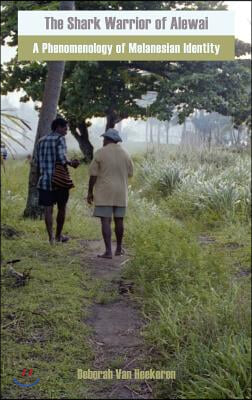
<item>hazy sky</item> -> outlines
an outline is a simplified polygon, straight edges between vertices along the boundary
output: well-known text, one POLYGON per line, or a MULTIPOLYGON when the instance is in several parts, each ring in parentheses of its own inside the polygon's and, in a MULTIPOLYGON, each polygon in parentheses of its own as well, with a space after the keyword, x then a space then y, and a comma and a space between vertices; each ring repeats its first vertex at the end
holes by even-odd
POLYGON ((248 43, 251 43, 251 1, 226 1, 225 3, 227 4, 230 11, 234 11, 235 15, 235 37, 248 43))

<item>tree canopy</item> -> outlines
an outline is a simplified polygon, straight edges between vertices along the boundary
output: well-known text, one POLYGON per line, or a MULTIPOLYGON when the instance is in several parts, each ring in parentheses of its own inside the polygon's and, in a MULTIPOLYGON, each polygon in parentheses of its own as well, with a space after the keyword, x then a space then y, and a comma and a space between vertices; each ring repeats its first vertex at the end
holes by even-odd
POLYGON ((196 109, 202 109, 208 112, 217 112, 225 116, 231 116, 236 127, 244 123, 250 126, 251 122, 250 103, 251 105, 251 85, 250 60, 239 60, 227 62, 198 62, 192 63, 184 62, 174 63, 174 71, 170 71, 169 77, 161 80, 157 100, 151 107, 151 112, 156 115, 163 121, 170 118, 175 108, 177 109, 179 122, 181 123, 196 109))
MULTIPOLYGON (((107 126, 127 117, 144 117, 145 111, 134 102, 150 89, 158 92, 157 101, 150 107, 151 115, 156 116, 162 120, 170 120, 175 109, 180 123, 196 109, 204 109, 209 112, 215 111, 225 115, 231 115, 237 126, 243 123, 250 124, 250 92, 249 88, 250 72, 247 59, 231 62, 172 62, 168 61, 120 62, 67 62, 58 109, 71 123, 71 130, 81 146, 82 138, 84 147, 88 141, 87 124, 86 120, 94 116, 106 116, 108 121, 107 126)), ((18 62, 16 57, 2 67, 2 93, 6 94, 15 90, 23 89, 26 93, 20 100, 25 101, 31 99, 36 102, 42 99, 47 68, 46 63, 32 62, 18 62)), ((227 9, 223 1, 206 1, 184 2, 170 1, 166 2, 158 1, 76 1, 76 9, 83 10, 110 9, 119 10, 145 9, 171 10, 175 9, 222 10, 227 9)), ((2 16, 2 43, 5 44, 8 37, 8 46, 15 46, 17 42, 17 10, 58 9, 58 1, 49 2, 45 1, 36 2, 32 1, 4 1, 2 16)), ((236 53, 238 57, 250 52, 250 45, 236 39, 236 53)))

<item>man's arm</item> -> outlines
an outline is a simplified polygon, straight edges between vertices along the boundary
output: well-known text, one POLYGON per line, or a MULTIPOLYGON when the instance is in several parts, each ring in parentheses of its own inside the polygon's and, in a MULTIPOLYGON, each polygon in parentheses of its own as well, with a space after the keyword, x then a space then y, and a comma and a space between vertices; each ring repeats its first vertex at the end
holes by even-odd
POLYGON ((70 161, 69 159, 68 161, 66 148, 65 141, 64 137, 61 137, 59 140, 57 147, 57 161, 61 163, 63 165, 68 165, 74 168, 77 168, 79 165, 80 164, 78 160, 76 160, 70 161))
POLYGON ((93 200, 93 189, 97 179, 97 176, 90 176, 89 183, 88 194, 87 198, 87 202, 90 204, 92 204, 93 200))
POLYGON ((90 175, 88 192, 87 201, 90 204, 92 204, 93 200, 93 189, 95 185, 97 178, 97 177, 99 174, 100 165, 99 156, 99 151, 94 154, 94 157, 90 165, 89 170, 89 175, 90 175))
POLYGON ((58 140, 57 138, 56 145, 56 161, 61 163, 63 165, 69 165, 69 161, 67 158, 66 149, 65 140, 62 135, 58 140))
POLYGON ((133 177, 133 163, 130 157, 129 156, 128 163, 128 176, 129 178, 133 177))

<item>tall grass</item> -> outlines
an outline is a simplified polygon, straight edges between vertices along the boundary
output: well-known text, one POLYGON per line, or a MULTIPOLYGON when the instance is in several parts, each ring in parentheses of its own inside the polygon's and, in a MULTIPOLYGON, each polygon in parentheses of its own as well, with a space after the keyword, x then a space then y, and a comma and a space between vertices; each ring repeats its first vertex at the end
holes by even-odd
POLYGON ((248 214, 250 202, 249 188, 250 164, 247 156, 224 153, 208 154, 185 154, 173 152, 157 159, 152 156, 139 160, 139 169, 130 193, 131 211, 127 240, 135 255, 127 271, 128 277, 136 282, 137 291, 136 296, 142 305, 145 318, 149 321, 143 334, 152 350, 150 359, 151 365, 159 369, 177 370, 177 380, 172 382, 159 382, 156 387, 156 397, 161 398, 206 398, 210 399, 243 398, 249 399, 251 395, 250 374, 251 334, 250 284, 248 276, 236 278, 237 265, 248 268, 250 254, 248 244, 248 214), (214 215, 217 222, 221 222, 219 232, 209 229, 205 235, 215 236, 214 244, 202 247, 196 237, 200 234, 198 220, 199 214, 208 223, 210 215, 214 215), (230 242, 238 245, 231 250, 225 245, 230 242), (190 216, 190 225, 184 217, 190 216), (179 221, 173 216, 180 216, 179 221))
MULTIPOLYGON (((199 153, 183 153, 173 151, 157 159, 153 155, 135 158, 136 172, 130 190, 129 208, 126 220, 126 242, 133 256, 125 274, 135 282, 135 298, 141 305, 146 324, 143 335, 149 349, 145 368, 176 370, 177 376, 175 381, 154 382, 154 394, 156 398, 206 399, 251 398, 250 379, 250 286, 249 277, 239 272, 247 272, 250 259, 248 231, 248 213, 250 201, 248 180, 250 175, 248 156, 225 152, 199 153), (197 239, 200 232, 199 216, 208 223, 212 214, 220 224, 219 229, 210 227, 204 234, 214 238, 214 244, 202 246, 197 239)), ((91 355, 87 343, 88 332, 82 322, 80 314, 93 296, 94 288, 85 271, 85 259, 76 254, 76 240, 83 238, 101 238, 99 221, 90 218, 92 214, 84 199, 87 189, 87 169, 83 166, 72 172, 76 187, 71 193, 65 229, 74 237, 68 247, 49 249, 43 221, 22 220, 27 190, 28 165, 20 161, 7 163, 6 173, 2 178, 2 220, 23 232, 20 239, 4 241, 3 253, 4 259, 21 258, 24 266, 33 266, 33 278, 28 286, 21 289, 5 289, 4 324, 8 324, 8 313, 16 313, 21 307, 31 311, 43 312, 49 320, 54 322, 53 331, 44 332, 47 339, 47 352, 40 342, 31 349, 27 343, 24 351, 15 336, 20 332, 10 332, 11 336, 4 338, 6 356, 4 375, 5 393, 9 398, 15 397, 17 390, 11 386, 14 371, 21 371, 33 356, 36 368, 40 368, 41 388, 31 393, 37 398, 65 396, 77 398, 86 398, 86 386, 81 387, 73 380, 69 384, 69 374, 73 374, 80 363, 89 368, 91 355), (52 365, 59 378, 56 384, 53 375, 48 373, 52 365), (70 315, 66 303, 71 305, 70 315)), ((25 325, 25 339, 31 337, 34 330, 25 325)))
POLYGON ((180 208, 184 208, 183 203, 190 211, 199 212, 207 210, 215 212, 219 218, 234 218, 237 214, 241 215, 245 218, 249 218, 251 205, 250 166, 249 155, 235 155, 230 152, 229 159, 226 153, 222 154, 217 151, 215 154, 207 153, 205 155, 194 153, 189 154, 185 153, 170 154, 168 153, 166 158, 150 159, 145 160, 140 163, 137 185, 142 187, 143 195, 149 197, 170 197, 173 203, 178 202, 180 208), (175 161, 173 157, 177 157, 175 161))
MULTIPOLYGON (((91 280, 85 265, 84 249, 79 239, 97 237, 98 225, 95 220, 91 225, 89 216, 91 212, 84 199, 87 188, 87 172, 84 166, 73 172, 73 177, 76 187, 71 193, 64 230, 72 238, 66 246, 49 246, 44 221, 24 219, 22 217, 27 195, 29 164, 24 161, 7 160, 6 171, 2 171, 1 210, 1 222, 19 231, 19 236, 11 238, 2 237, 1 248, 1 269, 2 277, 1 284, 2 306, 1 310, 2 324, 1 330, 2 358, 1 388, 3 398, 51 398, 88 398, 86 381, 81 384, 76 377, 76 368, 89 368, 92 363, 93 353, 87 339, 91 333, 84 320, 88 314, 88 308, 97 292, 96 283, 91 280), (14 279, 8 275, 8 266, 6 262, 17 258, 21 261, 13 266, 20 273, 31 268, 31 278, 28 284, 23 287, 13 287, 14 279), (29 388, 21 388, 13 383, 13 377, 20 379, 23 368, 33 368, 32 382, 34 376, 40 378, 39 385, 29 388)), ((24 383, 30 383, 27 379, 24 383)))
POLYGON ((158 390, 159 398, 250 398, 250 296, 248 280, 235 281, 232 277, 233 272, 230 264, 226 257, 214 248, 210 251, 203 250, 189 232, 174 220, 152 212, 154 208, 147 209, 147 205, 141 204, 142 210, 131 219, 128 236, 128 243, 136 255, 127 272, 128 277, 136 282, 137 291, 136 295, 142 304, 144 315, 149 322, 144 333, 150 348, 154 349, 151 365, 161 369, 174 369, 177 373, 177 382, 160 384, 158 390))

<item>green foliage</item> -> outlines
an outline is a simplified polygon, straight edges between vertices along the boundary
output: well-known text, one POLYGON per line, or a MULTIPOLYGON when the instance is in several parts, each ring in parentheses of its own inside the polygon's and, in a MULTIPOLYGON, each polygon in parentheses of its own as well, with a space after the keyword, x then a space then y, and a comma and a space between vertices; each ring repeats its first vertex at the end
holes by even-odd
POLYGON ((136 105, 134 100, 142 95, 153 84, 153 77, 143 77, 135 71, 131 71, 125 68, 125 66, 117 62, 80 62, 78 63, 71 63, 66 72, 67 76, 63 84, 61 96, 59 105, 60 109, 70 121, 74 121, 75 124, 84 119, 96 116, 106 116, 110 108, 115 109, 124 117, 128 116, 137 117, 142 115, 144 111, 136 105))
POLYGON ((78 239, 96 238, 99 231, 98 222, 91 225, 89 221, 91 211, 84 201, 83 191, 88 189, 83 184, 83 177, 87 186, 87 170, 82 166, 72 172, 73 180, 79 184, 72 192, 69 204, 69 212, 66 219, 66 228, 72 239, 66 247, 49 245, 43 220, 25 220, 21 218, 27 194, 27 183, 30 165, 24 161, 8 160, 6 164, 6 172, 2 176, 2 189, 1 198, 2 224, 7 224, 18 230, 21 236, 13 239, 2 238, 1 247, 2 294, 4 301, 2 305, 1 343, 3 348, 1 381, 3 398, 20 398, 20 388, 13 383, 13 377, 20 379, 23 368, 33 368, 33 377, 40 378, 40 384, 32 388, 22 388, 22 396, 29 398, 55 398, 64 397, 81 399, 87 397, 87 383, 78 381, 76 374, 77 368, 89 368, 92 362, 93 353, 87 339, 91 333, 89 328, 84 322, 93 298, 98 295, 96 282, 91 281, 83 258, 83 248, 78 239), (30 282, 24 287, 12 287, 12 281, 8 278, 6 261, 20 258, 21 262, 14 265, 15 270, 19 272, 32 268, 30 282))
POLYGON ((58 6, 59 2, 57 1, 2 1, 1 4, 1 45, 8 43, 9 46, 17 46, 18 42, 17 37, 17 32, 18 28, 17 19, 18 11, 37 10, 58 10, 58 6))
MULTIPOLYGON (((251 324, 249 269, 250 265, 250 228, 247 220, 241 218, 243 214, 237 214, 235 220, 223 218, 205 208, 200 215, 192 212, 192 200, 185 190, 181 191, 185 179, 197 173, 207 181, 220 174, 223 181, 246 187, 249 174, 247 155, 224 152, 186 153, 169 150, 169 156, 165 152, 163 160, 156 161, 153 154, 135 156, 136 173, 129 192, 130 203, 125 225, 126 241, 132 257, 124 275, 134 282, 134 299, 139 302, 146 322, 142 337, 150 351, 146 356, 146 364, 149 368, 176 371, 176 381, 153 381, 153 393, 156 398, 244 398, 251 398, 250 381, 250 346, 251 324), (157 170, 153 183, 168 166, 174 165, 182 170, 181 180, 170 195, 162 194, 154 184, 153 190, 143 178, 143 166, 147 168, 149 180, 157 170), (212 241, 201 244, 198 239, 199 234, 212 241), (213 215, 219 224, 211 225, 213 215), (173 218, 177 211, 181 219, 173 218)), ((87 383, 83 381, 81 386, 75 376, 77 368, 89 368, 92 364, 92 350, 88 343, 89 331, 83 321, 91 301, 106 303, 117 296, 114 292, 105 291, 103 286, 91 281, 85 266, 85 254, 79 239, 101 239, 99 222, 95 219, 90 223, 92 212, 83 199, 87 189, 87 169, 84 165, 72 172, 76 188, 71 192, 65 229, 73 239, 65 246, 49 247, 43 221, 21 220, 27 189, 28 165, 23 161, 7 161, 6 172, 2 178, 2 222, 12 226, 21 232, 21 237, 10 240, 4 239, 2 245, 2 286, 4 302, 2 306, 2 343, 4 347, 2 374, 2 390, 5 397, 16 398, 21 392, 11 383, 15 372, 17 377, 25 367, 31 366, 41 379, 41 384, 24 392, 25 397, 50 398, 68 397, 81 399, 88 396, 87 383), (23 268, 32 267, 32 278, 28 285, 21 288, 13 288, 7 285, 6 270, 6 261, 19 257, 21 261, 15 268, 21 272, 23 268)), ((121 366, 121 359, 114 359, 113 364, 121 366)))
POLYGON ((186 153, 182 151, 176 154, 167 153, 167 158, 145 160, 140 165, 139 174, 137 180, 142 182, 142 193, 152 198, 156 194, 157 198, 169 196, 169 205, 181 211, 187 209, 189 213, 199 214, 207 211, 214 212, 219 219, 228 218, 249 218, 251 205, 250 190, 250 163, 249 156, 243 155, 239 156, 228 152, 224 152, 215 150, 214 152, 204 152, 186 153), (176 157, 176 161, 172 160, 176 157))
POLYGON ((158 163, 148 161, 144 161, 141 165, 141 168, 139 174, 139 179, 144 183, 143 188, 144 193, 153 193, 155 190, 162 195, 166 196, 171 194, 182 181, 182 176, 183 172, 180 163, 171 163, 167 162, 164 164, 163 162, 158 164, 158 163))
MULTIPOLYGON (((87 62, 83 63, 75 62, 67 63, 59 107, 59 111, 72 121, 72 125, 77 126, 87 118, 94 116, 104 116, 109 109, 115 109, 122 119, 130 116, 135 118, 144 116, 145 111, 136 105, 134 100, 140 97, 149 90, 155 90, 159 92, 157 102, 150 107, 150 113, 162 120, 170 120, 175 109, 178 105, 179 119, 180 123, 197 108, 232 116, 237 126, 244 122, 249 124, 250 98, 248 93, 244 88, 248 88, 249 80, 249 73, 240 63, 218 62, 181 62, 177 63, 167 62, 87 62), (151 75, 141 74, 139 71, 145 71, 151 75)), ((46 73, 46 64, 18 62, 15 58, 2 67, 2 90, 3 94, 22 88, 27 93, 20 101, 28 101, 30 98, 35 101, 41 101, 46 73)), ((58 1, 49 2, 15 1, 13 2, 3 2, 2 31, 2 39, 4 44, 10 37, 8 44, 12 46, 17 44, 17 11, 27 9, 58 9, 58 1)), ((173 10, 178 8, 178 2, 174 1, 163 2, 158 1, 76 1, 76 10, 120 10, 173 10)), ((225 10, 226 6, 223 1, 197 1, 195 2, 179 2, 179 9, 198 10, 225 10)), ((238 40, 236 44, 237 55, 242 55, 249 51, 250 46, 238 40)))
POLYGON ((137 282, 138 291, 137 296, 142 299, 144 316, 150 321, 145 331, 145 337, 153 351, 152 365, 162 369, 175 369, 177 373, 177 381, 172 384, 160 384, 158 391, 160 398, 174 395, 177 390, 177 398, 224 398, 227 393, 233 394, 231 398, 249 398, 250 388, 250 327, 249 284, 230 282, 230 266, 216 249, 204 253, 190 238, 190 233, 171 221, 156 216, 148 218, 148 227, 138 220, 139 224, 138 228, 131 226, 129 241, 135 252, 136 256, 128 271, 129 277, 137 282))
POLYGON ((250 116, 251 100, 251 92, 250 85, 251 79, 250 64, 250 60, 235 60, 237 61, 219 62, 199 62, 195 63, 185 62, 174 63, 173 70, 168 78, 161 79, 158 97, 156 102, 150 108, 152 112, 156 112, 162 118, 167 119, 174 108, 177 107, 179 122, 182 123, 195 109, 204 110, 210 113, 215 111, 223 115, 232 117, 235 125, 238 126, 244 123, 250 126, 251 122, 250 116), (168 117, 164 118, 165 114, 168 117))
MULTIPOLYGON (((235 222, 227 219, 220 222, 222 215, 212 211, 212 216, 207 209, 202 210, 201 221, 187 201, 186 192, 180 192, 181 198, 177 198, 177 192, 183 185, 183 181, 168 198, 168 202, 158 194, 155 184, 146 194, 142 168, 134 183, 130 196, 130 207, 132 211, 128 222, 127 241, 135 256, 127 270, 127 277, 135 281, 137 290, 136 297, 142 305, 144 318, 149 321, 143 334, 152 351, 149 360, 152 368, 176 370, 176 381, 157 382, 154 386, 156 398, 210 398, 250 398, 251 394, 250 380, 251 328, 250 291, 249 277, 241 273, 250 266, 249 227, 247 221, 240 222, 238 214, 235 222), (213 237, 212 241, 201 244, 196 238, 204 233, 206 239, 213 237), (215 232, 211 227, 213 214, 218 225, 214 224, 215 232), (174 210, 178 212, 180 220, 173 218, 174 210), (183 208, 187 211, 183 219, 183 208), (145 194, 152 201, 146 201, 145 194)), ((206 154, 185 154, 181 153, 170 154, 170 158, 175 158, 176 163, 187 169, 188 177, 197 169, 199 160, 205 159, 202 170, 209 178, 216 174, 215 163, 222 164, 222 179, 226 173, 229 180, 246 185, 249 173, 247 160, 237 160, 236 166, 232 171, 233 154, 206 154)), ((148 170, 150 180, 152 173, 157 170, 162 174, 161 164, 165 170, 164 159, 159 163, 150 158, 149 163, 153 168, 148 170)), ((229 201, 224 212, 229 215, 229 201)))
POLYGON ((19 117, 15 115, 13 115, 10 111, 8 112, 1 110, 1 144, 3 144, 9 149, 12 154, 14 150, 13 150, 12 146, 13 143, 17 144, 25 149, 25 146, 21 143, 22 138, 30 139, 26 135, 26 131, 31 129, 27 122, 19 117), (16 135, 19 135, 17 140, 16 135))
MULTIPOLYGON (((224 399, 227 398, 242 398, 247 399, 251 398, 250 375, 250 364, 251 342, 246 336, 240 335, 235 336, 231 336, 227 339, 222 339, 218 344, 215 349, 208 353, 209 358, 208 359, 204 366, 206 372, 200 375, 192 374, 188 383, 183 384, 180 393, 181 398, 188 398, 192 399, 205 398, 209 399, 220 398, 224 399), (210 375, 209 370, 213 370, 210 375)), ((202 362, 202 360, 199 356, 198 364, 202 362)))

